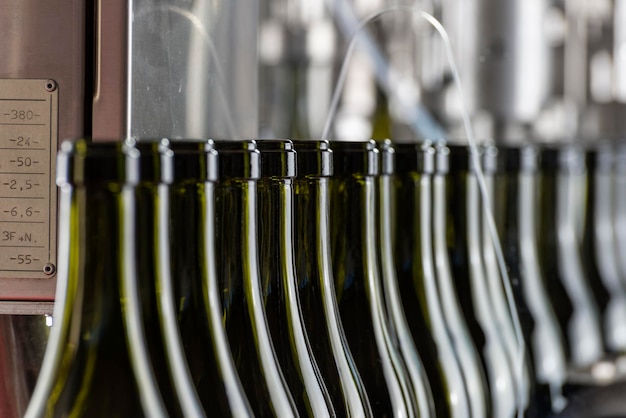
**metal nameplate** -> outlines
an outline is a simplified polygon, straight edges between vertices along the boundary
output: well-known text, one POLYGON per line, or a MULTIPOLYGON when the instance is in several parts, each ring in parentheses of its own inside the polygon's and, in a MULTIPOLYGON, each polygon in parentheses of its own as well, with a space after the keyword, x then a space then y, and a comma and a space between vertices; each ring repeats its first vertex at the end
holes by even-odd
POLYGON ((0 278, 51 278, 56 270, 56 241, 57 189, 55 181, 56 157, 58 142, 58 86, 53 80, 14 79, 0 79, 0 278))

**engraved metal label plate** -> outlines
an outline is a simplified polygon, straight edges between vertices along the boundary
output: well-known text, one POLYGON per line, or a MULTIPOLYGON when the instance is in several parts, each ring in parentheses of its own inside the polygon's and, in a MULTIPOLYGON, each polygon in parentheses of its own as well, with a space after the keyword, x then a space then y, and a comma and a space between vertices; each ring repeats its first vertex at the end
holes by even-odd
POLYGON ((0 79, 0 278, 49 278, 54 274, 56 262, 56 235, 57 189, 55 181, 55 171, 58 140, 58 89, 56 83, 50 80, 0 79))

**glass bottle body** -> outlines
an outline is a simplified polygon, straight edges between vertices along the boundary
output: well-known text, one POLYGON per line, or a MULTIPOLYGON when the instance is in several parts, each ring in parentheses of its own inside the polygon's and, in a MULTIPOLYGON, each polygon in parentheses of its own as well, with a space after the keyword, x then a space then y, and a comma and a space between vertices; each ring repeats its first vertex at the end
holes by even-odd
POLYGON ((412 336, 423 362, 433 396, 437 417, 460 417, 469 416, 469 404, 463 376, 446 327, 443 309, 438 293, 432 250, 432 192, 431 175, 410 171, 399 175, 394 184, 396 190, 398 215, 395 229, 396 267, 403 306, 412 336))
POLYGON ((569 151, 545 148, 541 150, 541 168, 539 175, 539 187, 540 209, 538 242, 540 243, 540 263, 552 305, 557 316, 564 341, 567 341, 566 352, 569 367, 573 369, 585 368, 601 357, 603 351, 602 336, 600 331, 598 311, 585 278, 580 253, 577 222, 580 205, 577 196, 580 191, 576 170, 563 169, 562 164, 572 161, 576 164, 576 156, 572 153, 573 160, 569 159, 569 151))
POLYGON ((259 181, 259 226, 260 264, 263 286, 265 309, 271 334, 278 360, 299 412, 303 416, 335 416, 334 408, 312 352, 304 324, 299 298, 293 246, 293 178, 264 178, 259 181))
POLYGON ((217 187, 216 194, 216 243, 216 256, 220 286, 222 292, 223 320, 235 364, 245 391, 255 415, 260 416, 297 416, 296 408, 284 379, 274 351, 264 310, 257 250, 256 180, 244 179, 222 179, 217 187))
POLYGON ((164 416, 165 410, 154 375, 150 373, 138 374, 137 355, 148 361, 146 351, 132 353, 128 339, 128 322, 124 311, 129 302, 123 298, 125 282, 125 257, 123 242, 125 236, 126 210, 123 204, 124 177, 128 169, 124 154, 118 145, 93 146, 82 140, 73 143, 64 143, 58 159, 58 183, 60 187, 58 280, 55 310, 55 323, 51 330, 41 371, 25 417, 56 416, 164 416), (118 382, 115 392, 110 390, 111 382, 118 382))
POLYGON ((394 183, 396 179, 396 149, 389 140, 385 140, 379 146, 381 154, 382 172, 378 180, 378 189, 377 206, 379 218, 378 223, 379 252, 381 271, 382 288, 384 296, 386 315, 388 319, 391 337, 397 349, 406 373, 405 378, 410 395, 407 400, 418 417, 425 417, 435 416, 434 403, 433 397, 429 382, 419 353, 412 337, 402 303, 394 258, 393 223, 398 222, 404 227, 402 219, 396 218, 397 212, 395 207, 397 198, 394 183))
POLYGON ((351 176, 342 175, 331 180, 331 240, 333 259, 333 273, 335 280, 339 308, 347 339, 356 364, 364 383, 374 416, 402 416, 411 414, 410 405, 405 397, 406 382, 401 382, 395 369, 398 365, 392 358, 393 345, 386 322, 380 276, 375 247, 377 242, 376 235, 375 177, 355 174, 351 176))
MULTIPOLYGON (((437 282, 446 322, 459 363, 464 377, 472 415, 483 416, 490 414, 491 396, 485 375, 485 365, 478 351, 484 344, 484 334, 480 334, 470 303, 471 286, 467 286, 468 280, 462 280, 468 273, 466 269, 457 267, 468 265, 461 260, 467 256, 463 253, 453 253, 459 248, 449 240, 454 239, 454 222, 464 222, 464 214, 451 214, 448 210, 458 210, 466 205, 449 205, 452 195, 451 182, 456 180, 448 174, 448 160, 449 150, 445 147, 440 147, 437 151, 437 170, 433 177, 433 248, 437 282), (467 318, 471 318, 472 323, 468 325, 467 318), (464 283, 467 287, 465 289, 461 287, 464 283)), ((457 228, 457 233, 464 230, 457 228)))
MULTIPOLYGON (((161 212, 161 232, 170 235, 159 240, 169 242, 169 246, 160 255, 162 259, 170 259, 169 267, 173 274, 168 282, 161 280, 161 291, 162 305, 169 304, 169 312, 162 312, 177 322, 169 328, 178 327, 184 359, 187 363, 187 370, 183 371, 188 374, 204 411, 223 416, 252 416, 252 411, 236 370, 222 321, 222 307, 216 270, 215 247, 215 187, 217 159, 211 143, 173 143, 172 185, 162 185, 159 196, 161 205, 168 205, 168 213, 161 212)), ((180 384, 188 397, 191 391, 180 384)), ((198 416, 199 412, 189 411, 187 415, 198 416)))
POLYGON ((302 309, 305 314, 304 321, 316 359, 334 405, 337 416, 372 416, 368 398, 359 373, 347 343, 336 300, 334 282, 331 265, 329 240, 329 208, 328 191, 329 179, 324 177, 313 177, 309 178, 297 178, 295 182, 294 197, 295 211, 298 215, 295 229, 296 263, 299 285, 299 292, 302 309))

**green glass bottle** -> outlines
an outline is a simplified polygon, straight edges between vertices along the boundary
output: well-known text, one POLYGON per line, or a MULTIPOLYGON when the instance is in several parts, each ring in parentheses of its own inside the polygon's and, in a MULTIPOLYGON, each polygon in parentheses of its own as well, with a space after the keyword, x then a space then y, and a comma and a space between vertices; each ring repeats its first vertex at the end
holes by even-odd
POLYGON ((435 167, 435 150, 428 141, 421 144, 396 144, 396 174, 392 185, 394 189, 392 210, 396 213, 391 218, 396 270, 403 308, 411 333, 412 338, 422 360, 432 393, 437 417, 468 417, 470 413, 469 401, 462 371, 448 332, 442 305, 438 290, 433 254, 432 213, 432 178, 435 167))
POLYGON ((480 192, 476 164, 481 162, 483 148, 477 149, 478 155, 473 155, 472 149, 464 145, 450 145, 450 172, 447 185, 449 217, 448 226, 451 236, 449 246, 451 266, 460 302, 474 343, 479 351, 484 368, 491 401, 492 416, 513 417, 520 406, 525 405, 525 399, 519 399, 519 386, 523 379, 516 380, 516 370, 513 366, 518 364, 516 339, 511 322, 499 317, 510 314, 506 300, 501 292, 493 291, 501 288, 500 276, 496 264, 495 276, 487 269, 490 265, 486 256, 491 253, 485 250, 485 244, 490 241, 490 236, 482 234, 486 229, 485 204, 480 192))
POLYGON ((568 364, 568 372, 572 370, 587 367, 603 355, 603 343, 598 311, 585 278, 580 253, 576 211, 580 210, 580 200, 576 197, 579 192, 578 179, 583 169, 583 161, 578 151, 570 147, 544 147, 540 149, 540 170, 538 180, 539 213, 538 226, 539 259, 541 270, 553 309, 557 317, 561 334, 566 342, 566 352, 568 364))
POLYGON ((137 141, 128 138, 125 143, 127 158, 136 164, 136 171, 127 179, 122 190, 122 219, 123 237, 121 249, 123 255, 122 286, 122 298, 129 303, 123 305, 131 353, 144 351, 142 339, 133 337, 136 332, 145 334, 145 349, 149 355, 147 361, 141 356, 136 357, 139 371, 152 370, 156 378, 168 415, 181 418, 185 413, 179 391, 181 382, 177 382, 172 378, 177 366, 175 356, 180 353, 178 341, 168 340, 161 325, 160 301, 158 296, 159 282, 163 277, 159 249, 159 198, 159 188, 165 177, 161 162, 160 141, 137 141))
POLYGON ((612 204, 613 219, 611 221, 614 226, 615 249, 617 257, 618 267, 619 272, 622 283, 626 283, 626 144, 622 141, 615 144, 615 153, 614 182, 614 198, 612 204))
POLYGON ((613 210, 615 173, 615 147, 610 143, 602 143, 589 146, 585 153, 587 169, 585 226, 581 253, 587 274, 602 315, 602 324, 604 329, 605 345, 610 356, 626 353, 626 289, 626 283, 621 280, 616 248, 614 216, 613 210))
POLYGON ((379 144, 381 159, 381 174, 379 180, 379 195, 378 199, 380 254, 380 263, 382 270, 382 284, 387 314, 395 341, 406 369, 410 391, 413 395, 413 407, 419 417, 426 417, 435 416, 433 396, 422 361, 412 338, 402 304, 395 265, 392 232, 392 222, 402 222, 402 220, 393 216, 397 213, 394 207, 396 201, 395 190, 392 183, 395 175, 395 149, 388 139, 379 144))
POLYGON ((385 310, 380 271, 378 263, 377 215, 376 210, 376 186, 379 173, 379 154, 374 141, 358 142, 346 142, 334 141, 330 143, 333 150, 335 172, 330 182, 330 223, 333 271, 339 308, 348 343, 368 395, 374 416, 412 416, 417 413, 413 409, 406 373, 399 353, 393 342, 385 310))
POLYGON ((474 315, 474 309, 471 304, 472 284, 468 278, 469 274, 466 245, 470 245, 465 235, 467 225, 464 210, 467 204, 466 200, 456 201, 459 197, 464 198, 463 190, 465 177, 462 172, 468 168, 468 152, 462 153, 462 147, 449 148, 441 143, 437 149, 436 169, 433 180, 433 247, 437 282, 445 319, 461 368, 465 380, 472 416, 488 416, 491 412, 491 395, 485 373, 485 356, 478 354, 485 346, 484 334, 474 315))
POLYGON ((172 374, 186 416, 200 416, 207 413, 223 416, 252 416, 252 411, 236 370, 222 321, 222 307, 216 270, 215 247, 215 184, 217 180, 218 156, 212 141, 170 141, 163 140, 160 149, 162 170, 164 181, 159 187, 158 204, 159 261, 158 280, 160 317, 165 339, 164 343, 176 362, 172 374))
POLYGON ((58 281, 55 310, 55 323, 52 329, 40 375, 25 417, 75 416, 80 417, 103 417, 168 416, 155 374, 151 367, 145 331, 143 327, 138 293, 130 295, 124 290, 129 273, 127 248, 123 247, 129 228, 124 227, 128 210, 122 210, 123 190, 138 179, 138 161, 136 148, 121 143, 93 144, 81 140, 63 143, 59 154, 57 168, 58 174, 57 183, 60 187, 58 281), (132 323, 127 319, 132 315, 137 319, 132 323))
POLYGON ((508 342, 514 374, 517 378, 518 392, 522 382, 523 395, 528 399, 524 406, 527 416, 542 416, 552 410, 557 413, 563 402, 562 390, 566 374, 563 342, 560 338, 557 323, 538 269, 536 235, 533 222, 537 215, 535 189, 537 162, 536 148, 530 147, 508 147, 500 146, 487 146, 484 155, 485 181, 492 207, 496 227, 502 247, 508 275, 511 282, 517 313, 523 333, 526 355, 526 367, 521 369, 523 363, 512 321, 493 244, 484 217, 484 255, 499 329, 508 342))
MULTIPOLYGON (((538 225, 541 214, 540 209, 539 188, 540 153, 536 146, 527 146, 520 150, 520 168, 518 178, 518 202, 517 209, 520 271, 522 276, 520 283, 528 309, 534 320, 531 348, 534 360, 537 383, 549 385, 551 407, 554 412, 561 410, 565 402, 563 388, 567 374, 567 341, 559 326, 558 317, 551 300, 543 270, 540 263, 540 257, 538 225)), ((541 391, 534 399, 541 410, 541 391)))
POLYGON ((296 215, 294 229, 295 262, 299 296, 305 325, 312 350, 320 370, 321 376, 327 387, 337 416, 354 416, 373 417, 364 386, 347 343, 337 304, 331 262, 329 239, 329 182, 333 172, 332 152, 328 141, 299 140, 293 141, 297 156, 297 176, 294 182, 294 211, 296 215))
POLYGON ((215 193, 215 257, 220 285, 224 324, 235 364, 245 391, 255 416, 263 417, 270 416, 286 417, 298 416, 298 411, 279 365, 271 337, 265 312, 259 258, 257 219, 257 182, 260 177, 260 153, 255 141, 215 141, 219 157, 219 180, 215 193))
POLYGON ((296 153, 290 140, 262 140, 256 142, 261 154, 261 177, 258 182, 258 230, 260 257, 259 262, 263 287, 265 309, 272 339, 280 365, 299 412, 300 416, 335 416, 334 408, 311 349, 300 305, 294 255, 294 228, 293 183, 296 172, 296 153))

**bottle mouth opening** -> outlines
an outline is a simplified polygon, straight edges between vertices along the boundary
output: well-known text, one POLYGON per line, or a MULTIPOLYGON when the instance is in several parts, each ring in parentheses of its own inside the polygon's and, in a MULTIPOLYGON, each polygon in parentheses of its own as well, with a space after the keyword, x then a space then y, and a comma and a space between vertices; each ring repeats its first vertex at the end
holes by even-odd
POLYGON ((396 171, 397 174, 405 174, 411 172, 421 174, 433 174, 435 166, 435 157, 436 151, 429 140, 418 143, 404 143, 394 144, 395 149, 396 171))
POLYGON ((129 185, 135 185, 141 182, 160 184, 170 184, 189 180, 200 181, 214 181, 218 180, 217 154, 213 146, 213 141, 176 140, 172 141, 165 139, 153 140, 149 139, 143 140, 128 139, 124 141, 112 142, 91 142, 87 139, 64 141, 57 156, 57 185, 92 185, 110 183, 123 183, 129 185))
POLYGON ((261 177, 286 178, 292 178, 296 176, 297 172, 297 155, 292 142, 289 140, 258 140, 257 146, 261 154, 261 177))
POLYGON ((334 175, 349 175, 356 174, 366 176, 375 176, 380 175, 380 152, 374 139, 366 141, 331 141, 330 144, 333 151, 334 167, 334 175))
POLYGON ((297 154, 297 169, 298 177, 329 177, 333 175, 333 153, 328 140, 296 140, 292 141, 297 154))
POLYGON ((261 177, 260 154, 257 145, 257 141, 253 140, 241 140, 235 141, 215 140, 214 145, 218 155, 218 175, 219 179, 238 179, 257 180, 261 177))

